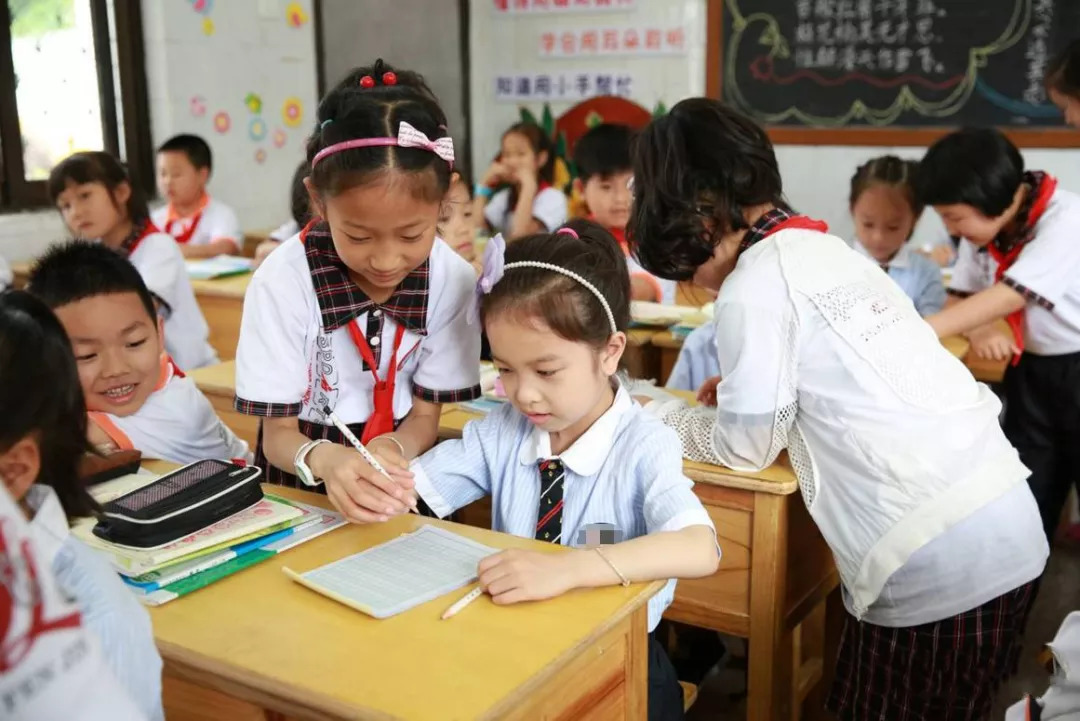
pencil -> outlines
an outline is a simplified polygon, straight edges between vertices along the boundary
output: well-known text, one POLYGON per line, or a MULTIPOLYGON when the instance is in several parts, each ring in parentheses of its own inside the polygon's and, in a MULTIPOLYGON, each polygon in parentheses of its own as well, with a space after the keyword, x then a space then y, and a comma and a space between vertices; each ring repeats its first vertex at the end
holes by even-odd
MULTIPOLYGON (((333 412, 327 404, 323 409, 323 413, 342 434, 349 443, 359 452, 366 462, 374 468, 374 469, 396 485, 393 479, 380 463, 342 421, 333 412)), ((410 511, 418 514, 415 499, 410 507, 410 511)))
POLYGON ((460 599, 452 605, 442 614, 441 619, 446 620, 451 618, 456 615, 473 601, 482 595, 483 591, 482 587, 478 586, 460 599))

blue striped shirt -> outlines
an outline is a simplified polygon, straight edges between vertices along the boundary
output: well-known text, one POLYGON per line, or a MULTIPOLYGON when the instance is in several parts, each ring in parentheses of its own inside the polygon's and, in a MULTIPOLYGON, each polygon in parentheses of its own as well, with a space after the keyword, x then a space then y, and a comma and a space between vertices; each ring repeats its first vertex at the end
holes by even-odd
MULTIPOLYGON (((612 406, 567 450, 555 457, 551 452, 549 434, 534 426, 508 403, 481 419, 465 425, 462 439, 442 442, 413 463, 418 493, 441 518, 487 495, 492 496, 492 529, 527 538, 534 537, 541 491, 538 461, 558 457, 566 470, 561 544, 571 546, 585 546, 585 528, 594 524, 611 524, 620 540, 630 540, 650 533, 679 530, 694 525, 715 527, 682 471, 681 445, 675 432, 647 413, 620 386, 612 406)), ((649 603, 649 631, 654 628, 674 596, 674 578, 649 603)))
POLYGON ((45 558, 51 558, 51 566, 59 587, 77 605, 82 616, 83 626, 97 637, 103 657, 115 676, 144 715, 152 721, 164 720, 162 696, 162 661, 156 647, 149 615, 103 558, 70 534, 66 518, 53 489, 35 484, 28 492, 26 502, 36 512, 30 528, 35 542, 45 558))
POLYGON ((693 330, 685 339, 665 388, 689 391, 697 391, 705 381, 720 374, 718 355, 716 344, 716 328, 712 321, 693 330))

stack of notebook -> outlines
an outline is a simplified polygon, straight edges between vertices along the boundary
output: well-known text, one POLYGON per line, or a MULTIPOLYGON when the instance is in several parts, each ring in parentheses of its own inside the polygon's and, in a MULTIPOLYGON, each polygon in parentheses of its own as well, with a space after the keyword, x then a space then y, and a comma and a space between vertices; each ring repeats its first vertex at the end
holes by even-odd
MULTIPOLYGON (((83 519, 71 530, 77 538, 101 553, 115 568, 132 591, 147 605, 157 606, 193 592, 212 583, 343 525, 344 518, 335 512, 267 494, 257 504, 190 535, 156 548, 140 549, 109 543, 92 534, 94 519, 83 519)), ((152 475, 134 474, 94 487, 91 492, 99 503, 105 503, 155 479, 152 475)))

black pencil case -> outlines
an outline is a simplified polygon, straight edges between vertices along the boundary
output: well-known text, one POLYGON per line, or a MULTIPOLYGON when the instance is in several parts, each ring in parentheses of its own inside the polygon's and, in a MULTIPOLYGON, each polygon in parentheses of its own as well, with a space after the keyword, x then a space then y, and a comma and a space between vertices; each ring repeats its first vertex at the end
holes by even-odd
POLYGON ((105 504, 101 518, 92 530, 95 535, 111 543, 139 548, 150 548, 160 546, 201 530, 260 501, 264 497, 258 479, 261 474, 260 468, 215 460, 203 460, 184 466, 143 487, 105 504))

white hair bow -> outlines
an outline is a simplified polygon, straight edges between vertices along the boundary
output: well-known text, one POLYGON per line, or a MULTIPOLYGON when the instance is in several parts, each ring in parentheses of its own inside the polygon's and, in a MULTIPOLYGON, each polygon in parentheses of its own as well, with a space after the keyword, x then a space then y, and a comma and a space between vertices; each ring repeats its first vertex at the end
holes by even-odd
POLYGON ((454 145, 451 136, 443 137, 433 141, 421 131, 417 129, 407 122, 401 121, 399 127, 397 146, 405 148, 420 148, 433 152, 452 166, 455 159, 454 145))

